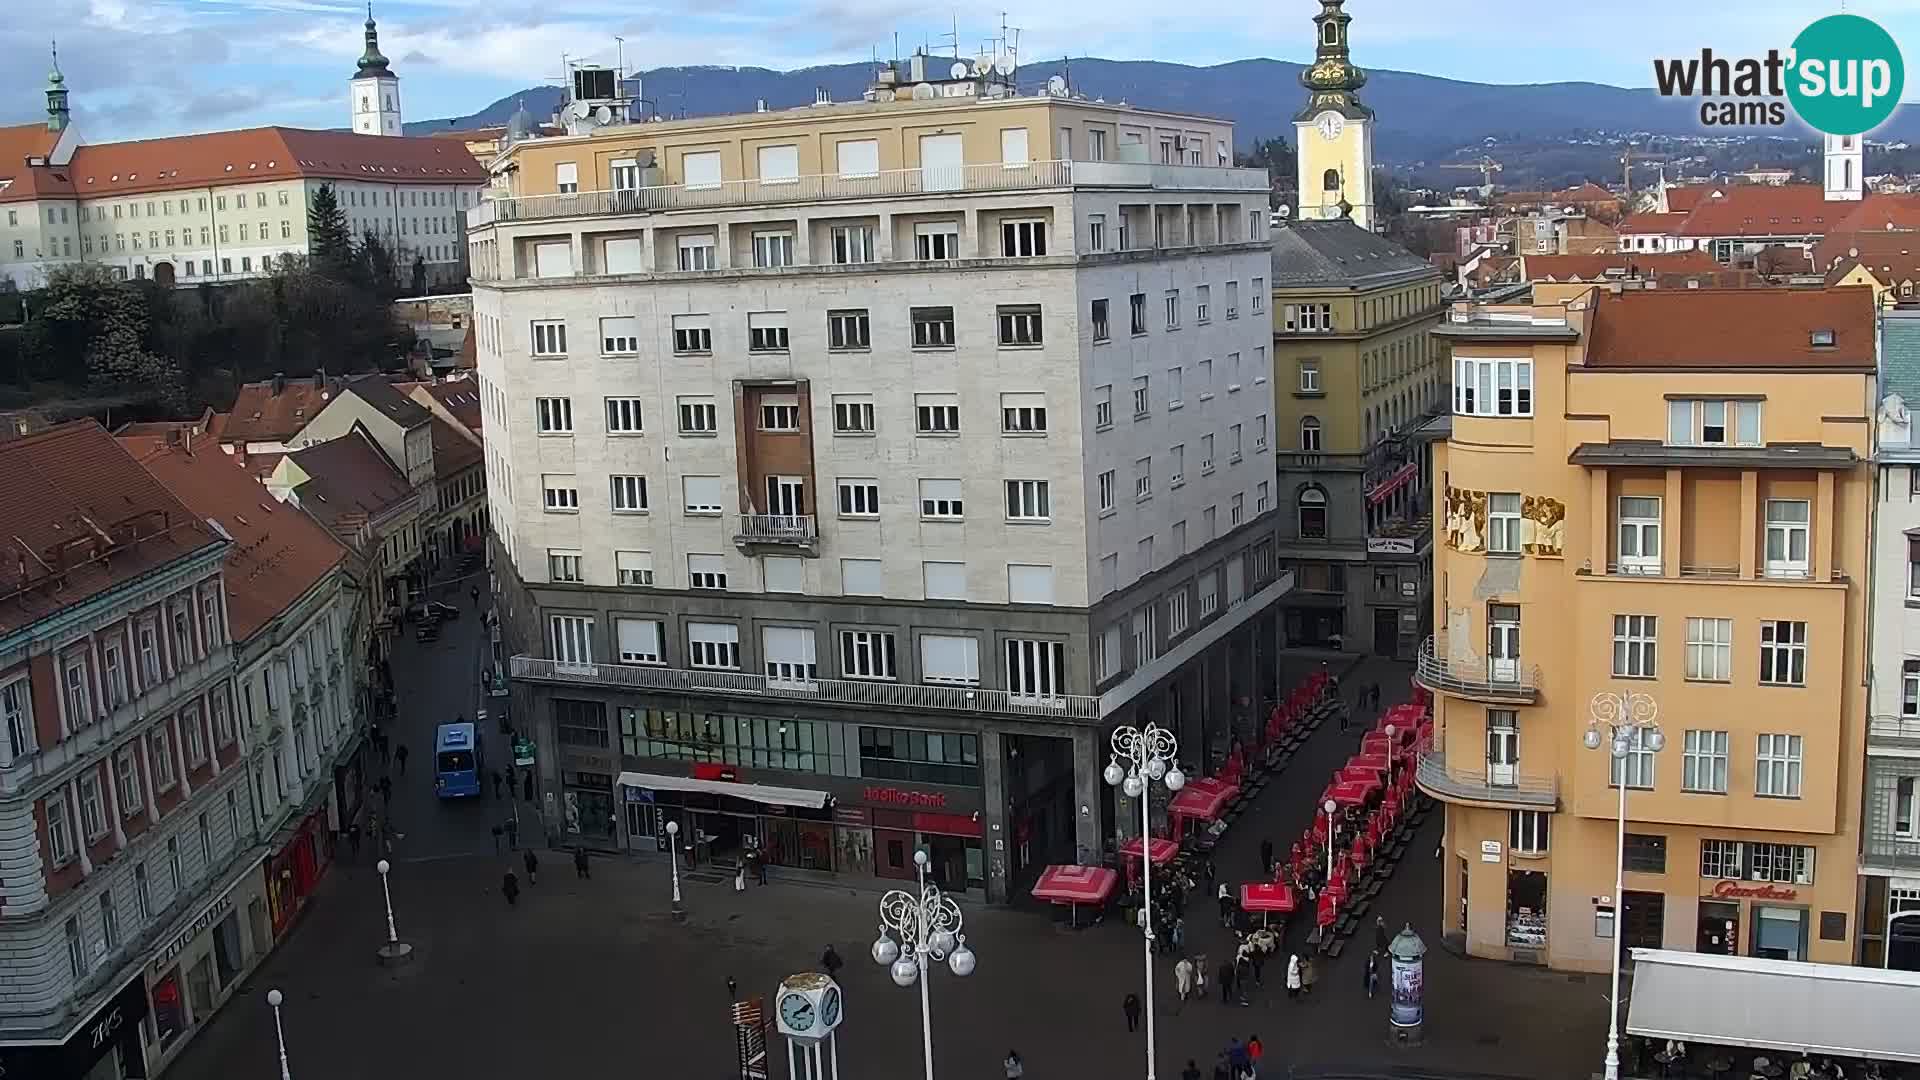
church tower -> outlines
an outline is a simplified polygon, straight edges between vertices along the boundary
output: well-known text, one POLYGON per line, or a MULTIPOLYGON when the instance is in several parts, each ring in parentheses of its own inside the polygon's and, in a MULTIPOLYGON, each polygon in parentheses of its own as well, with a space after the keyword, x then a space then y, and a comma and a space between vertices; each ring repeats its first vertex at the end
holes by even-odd
POLYGON ((1345 214, 1363 229, 1375 229, 1371 184, 1373 112, 1358 101, 1357 92, 1366 82, 1365 73, 1349 61, 1348 25, 1352 18, 1342 10, 1343 0, 1320 0, 1323 9, 1314 19, 1317 45, 1314 63, 1299 77, 1310 94, 1304 107, 1295 115, 1299 208, 1301 219, 1335 218, 1345 214))
POLYGON ((357 64, 357 71, 350 81, 350 98, 352 118, 352 129, 355 133, 389 136, 402 136, 402 125, 398 77, 391 71, 388 59, 379 51, 376 24, 369 4, 368 17, 364 25, 365 49, 357 64))
POLYGON ((64 85, 64 77, 58 66, 57 49, 57 45, 53 47, 52 62, 45 92, 46 98, 47 127, 50 132, 64 132, 70 124, 68 92, 64 85))
POLYGON ((1828 134, 1824 136, 1824 198, 1828 201, 1856 201, 1864 199, 1864 138, 1860 135, 1839 136, 1828 134))

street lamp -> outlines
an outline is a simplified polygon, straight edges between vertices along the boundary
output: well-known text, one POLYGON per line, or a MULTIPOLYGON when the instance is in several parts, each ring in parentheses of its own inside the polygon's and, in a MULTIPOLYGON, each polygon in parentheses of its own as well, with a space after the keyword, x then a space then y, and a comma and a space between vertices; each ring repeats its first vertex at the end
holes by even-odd
POLYGON ((977 957, 965 944, 965 936, 961 934, 962 914, 954 900, 926 881, 927 852, 922 848, 913 853, 919 889, 917 895, 903 890, 890 890, 880 899, 880 932, 870 949, 873 961, 888 968, 892 980, 903 989, 918 982, 922 1021, 925 1080, 933 1080, 934 1074, 928 979, 929 959, 945 961, 956 976, 966 977, 976 969, 977 957))
POLYGON ((1327 843, 1328 847, 1327 884, 1331 884, 1334 876, 1335 860, 1335 828, 1334 815, 1337 809, 1337 805, 1333 799, 1329 798, 1323 804, 1322 809, 1327 819, 1327 843))
POLYGON ((1392 776, 1392 759, 1397 729, 1394 724, 1388 722, 1383 729, 1386 736, 1386 754, 1389 780, 1392 776))
POLYGON ((677 838, 680 830, 679 822, 670 820, 666 826, 670 842, 670 868, 672 888, 671 899, 671 916, 674 922, 685 922, 686 912, 683 905, 678 874, 677 838))
POLYGON ((1591 720, 1582 741, 1588 750, 1597 750, 1606 745, 1613 761, 1619 762, 1615 889, 1614 894, 1614 945, 1611 972, 1610 1016, 1604 1070, 1604 1080, 1619 1080, 1619 1006, 1621 963, 1620 927, 1624 904, 1624 852, 1629 755, 1638 749, 1657 754, 1664 746, 1665 738, 1657 723, 1658 705, 1650 695, 1636 691, 1621 693, 1605 691, 1595 694, 1590 703, 1591 720), (1604 739, 1600 729, 1608 729, 1604 739))
POLYGON ((288 1059, 280 1013, 280 1008, 284 998, 281 990, 271 989, 266 996, 273 1013, 275 1023, 278 1048, 280 1075, 281 1080, 290 1080, 288 1059))
POLYGON ((1178 742, 1172 732, 1151 723, 1142 729, 1124 725, 1115 729, 1110 738, 1112 757, 1102 776, 1110 786, 1119 787, 1127 797, 1139 800, 1141 811, 1141 857, 1143 868, 1143 949, 1144 953, 1147 1057, 1146 1080, 1156 1080, 1156 1041, 1153 962, 1154 942, 1151 890, 1151 813, 1150 784, 1159 781, 1171 792, 1178 792, 1186 784, 1186 777, 1175 762, 1178 742))
POLYGON ((380 859, 375 866, 381 878, 386 909, 387 931, 387 941, 377 950, 377 954, 383 964, 391 964, 405 961, 410 956, 412 946, 399 940, 397 935, 388 880, 391 864, 387 859, 380 859))

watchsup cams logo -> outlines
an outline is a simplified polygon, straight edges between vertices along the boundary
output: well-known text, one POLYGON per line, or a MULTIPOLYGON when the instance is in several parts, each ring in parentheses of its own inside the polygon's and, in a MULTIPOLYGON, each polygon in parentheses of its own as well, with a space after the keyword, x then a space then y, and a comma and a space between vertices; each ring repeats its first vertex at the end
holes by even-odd
POLYGON ((1903 60, 1897 43, 1880 25, 1859 15, 1842 14, 1824 17, 1805 28, 1786 51, 1769 50, 1763 58, 1728 59, 1703 48, 1698 58, 1653 60, 1656 85, 1661 96, 1700 98, 1699 119, 1706 126, 1784 126, 1789 108, 1808 126, 1828 135, 1859 135, 1870 131, 1886 120, 1899 102, 1904 82, 1903 60))

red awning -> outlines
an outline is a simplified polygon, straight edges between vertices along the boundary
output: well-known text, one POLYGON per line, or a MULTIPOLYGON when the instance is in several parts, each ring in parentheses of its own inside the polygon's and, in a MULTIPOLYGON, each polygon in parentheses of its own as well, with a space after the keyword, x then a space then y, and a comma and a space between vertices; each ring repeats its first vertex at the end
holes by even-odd
POLYGON ((1360 786, 1363 791, 1370 792, 1383 788, 1385 784, 1383 775, 1379 772, 1350 765, 1341 770, 1337 777, 1340 784, 1352 783, 1360 786))
POLYGON ((1058 904, 1097 904, 1106 900, 1117 888, 1118 874, 1113 870, 1105 867, 1072 865, 1052 865, 1044 870, 1031 892, 1036 898, 1058 904))
POLYGON ((1197 779, 1190 779, 1183 790, 1195 790, 1208 793, 1223 791, 1231 792, 1236 786, 1231 782, 1219 777, 1205 777, 1197 779))
POLYGON ((1226 786, 1200 790, 1190 787, 1182 790, 1173 797, 1168 805, 1168 814, 1197 819, 1208 820, 1216 818, 1238 791, 1238 786, 1226 786))
MULTIPOLYGON (((1178 844, 1168 839, 1156 837, 1152 839, 1151 852, 1152 860, 1155 865, 1164 864, 1172 859, 1178 851, 1178 844)), ((1134 837, 1122 843, 1119 849, 1120 854, 1125 857, 1137 859, 1141 857, 1142 849, 1140 838, 1134 837)))
POLYGON ((1295 899, 1291 889, 1281 884, 1269 882, 1245 884, 1241 889, 1241 908, 1249 912, 1289 913, 1295 910, 1295 899))
POLYGON ((1366 493, 1366 500, 1370 505, 1379 503, 1409 481, 1417 472, 1417 464, 1410 462, 1394 472, 1379 484, 1366 493))
POLYGON ((1369 751, 1354 755, 1348 762, 1348 767, 1368 770, 1383 773, 1390 767, 1385 750, 1375 751, 1369 751))
POLYGON ((1363 806, 1371 787, 1349 780, 1343 780, 1334 784, 1327 792, 1328 797, 1337 804, 1345 806, 1363 806))

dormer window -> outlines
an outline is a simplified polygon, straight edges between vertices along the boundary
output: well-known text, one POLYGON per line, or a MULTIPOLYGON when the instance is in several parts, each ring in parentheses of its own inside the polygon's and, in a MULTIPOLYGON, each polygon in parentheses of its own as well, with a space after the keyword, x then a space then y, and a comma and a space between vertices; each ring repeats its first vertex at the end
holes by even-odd
POLYGON ((1830 348, 1835 346, 1835 330, 1828 328, 1811 330, 1810 337, 1810 344, 1817 348, 1830 348))

